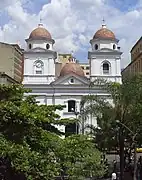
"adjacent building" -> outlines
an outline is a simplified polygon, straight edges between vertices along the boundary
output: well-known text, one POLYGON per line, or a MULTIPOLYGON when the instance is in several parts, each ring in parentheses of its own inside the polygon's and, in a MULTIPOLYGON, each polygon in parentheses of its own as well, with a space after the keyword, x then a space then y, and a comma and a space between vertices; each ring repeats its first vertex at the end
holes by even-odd
POLYGON ((131 61, 129 65, 124 69, 123 68, 122 74, 123 78, 124 78, 130 75, 134 75, 140 73, 142 73, 142 37, 141 37, 132 48, 130 52, 131 54, 131 61))
POLYGON ((2 43, 1 41, 0 46, 0 82, 1 84, 6 83, 4 84, 15 83, 21 83, 23 78, 23 50, 16 44, 12 44, 2 43))
MULTIPOLYGON (((120 49, 118 45, 119 40, 115 36, 113 32, 107 28, 105 24, 97 31, 90 41, 91 47, 91 51, 88 52, 88 58, 89 60, 87 64, 81 64, 77 63, 75 58, 71 56, 65 58, 65 62, 58 74, 58 76, 56 72, 56 64, 59 58, 57 53, 54 48, 55 41, 48 30, 44 28, 42 24, 39 24, 39 26, 31 32, 29 36, 26 40, 27 44, 27 47, 24 52, 24 77, 23 81, 24 87, 32 89, 32 95, 37 95, 37 99, 40 104, 54 105, 58 105, 58 104, 67 106, 61 111, 57 113, 63 118, 73 118, 77 116, 80 112, 80 103, 82 96, 90 94, 107 97, 111 101, 109 94, 103 89, 101 89, 99 85, 95 85, 94 87, 90 88, 90 83, 95 80, 102 78, 108 81, 118 82, 121 83, 121 70, 120 66, 121 60, 121 54, 120 49), (85 71, 91 74, 87 74, 88 78, 86 77, 85 71)), ((63 132, 67 131, 71 128, 73 132, 79 132, 81 129, 81 125, 74 124, 72 127, 64 126, 57 127, 63 132)), ((91 124, 97 127, 97 122, 95 118, 87 117, 85 124, 91 124)), ((64 63, 64 57, 63 60, 64 63)))
POLYGON ((84 75, 88 78, 90 78, 90 67, 89 63, 79 63, 84 72, 84 75))
POLYGON ((55 75, 57 78, 60 74, 60 72, 63 66, 67 63, 69 58, 71 58, 72 54, 58 54, 57 57, 55 65, 55 75))

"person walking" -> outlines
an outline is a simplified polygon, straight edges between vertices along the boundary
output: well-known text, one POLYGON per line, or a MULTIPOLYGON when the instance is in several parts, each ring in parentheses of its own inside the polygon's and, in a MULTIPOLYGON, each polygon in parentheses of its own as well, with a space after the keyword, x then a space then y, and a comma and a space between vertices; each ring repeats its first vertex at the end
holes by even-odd
POLYGON ((113 172, 112 175, 111 180, 117 180, 117 176, 116 173, 113 172))

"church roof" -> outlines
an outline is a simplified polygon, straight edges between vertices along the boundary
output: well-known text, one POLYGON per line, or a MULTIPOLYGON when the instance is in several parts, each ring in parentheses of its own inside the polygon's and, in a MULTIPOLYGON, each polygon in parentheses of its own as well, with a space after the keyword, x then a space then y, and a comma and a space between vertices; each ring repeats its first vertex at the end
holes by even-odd
POLYGON ((115 40, 116 39, 115 35, 111 30, 107 29, 105 24, 103 24, 101 28, 101 29, 98 30, 93 37, 93 39, 110 39, 115 40))
POLYGON ((44 28, 42 24, 38 24, 40 25, 30 33, 29 38, 30 39, 41 39, 45 38, 48 39, 52 39, 51 35, 48 30, 44 28))
POLYGON ((65 64, 61 70, 60 75, 60 76, 64 76, 72 73, 77 74, 79 76, 85 77, 84 76, 84 72, 80 65, 74 62, 69 62, 65 64))

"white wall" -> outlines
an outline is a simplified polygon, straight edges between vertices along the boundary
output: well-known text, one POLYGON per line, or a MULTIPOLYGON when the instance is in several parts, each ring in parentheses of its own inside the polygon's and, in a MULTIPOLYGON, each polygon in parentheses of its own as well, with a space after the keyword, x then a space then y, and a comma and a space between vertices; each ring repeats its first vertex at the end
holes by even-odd
POLYGON ((23 82, 24 84, 27 83, 48 83, 48 84, 54 81, 55 77, 55 56, 54 58, 53 54, 45 53, 47 54, 39 53, 25 53, 24 62, 24 78, 23 82), (35 63, 38 59, 39 60, 43 62, 43 68, 42 74, 36 74, 35 69, 35 63))
MULTIPOLYGON (((61 117, 62 118, 68 118, 73 119, 71 118, 76 118, 76 114, 75 116, 74 112, 68 112, 68 101, 71 100, 75 100, 77 104, 77 112, 80 112, 80 103, 82 96, 90 94, 89 93, 89 87, 87 93, 85 89, 86 88, 84 84, 84 93, 79 92, 77 93, 76 89, 74 89, 73 85, 72 88, 73 92, 71 93, 68 89, 62 89, 59 94, 58 88, 55 88, 55 91, 53 91, 49 93, 41 93, 43 91, 40 88, 36 90, 36 94, 35 92, 34 95, 38 94, 37 101, 41 101, 40 102, 39 104, 43 104, 52 105, 54 102, 55 104, 56 105, 66 105, 66 107, 62 110, 64 111, 57 111, 57 112, 61 117), (53 93, 54 92, 56 93, 53 93)), ((85 125, 87 124, 91 124, 91 123, 95 126, 97 126, 97 122, 95 117, 92 117, 92 121, 90 118, 85 121, 85 125)), ((105 96, 106 94, 100 92, 100 90, 98 91, 93 91, 96 93, 93 93, 99 95, 103 95, 105 96)), ((63 132, 65 132, 65 127, 63 126, 56 126, 63 132)), ((47 84, 45 87, 46 87, 48 88, 47 84)), ((45 88, 45 92, 46 92, 46 88, 45 88)))
POLYGON ((25 54, 24 57, 24 75, 33 75, 35 74, 34 69, 34 64, 37 60, 41 60, 44 64, 43 74, 46 75, 55 75, 55 69, 54 56, 51 54, 47 54, 37 53, 33 54, 35 53, 31 54, 25 54))
POLYGON ((96 40, 94 39, 91 44, 92 50, 92 51, 96 51, 95 48, 95 44, 97 44, 99 48, 97 49, 99 50, 103 48, 113 49, 113 45, 117 46, 116 47, 115 51, 116 49, 117 51, 118 43, 116 41, 110 40, 96 40))
POLYGON ((117 48, 118 44, 117 41, 107 40, 92 40, 91 43, 92 49, 92 53, 90 52, 90 71, 90 75, 92 79, 98 77, 96 76, 103 78, 108 79, 108 81, 119 82, 121 82, 121 64, 120 66, 121 60, 121 55, 118 54, 117 48), (104 62, 108 62, 110 66, 110 70, 108 74, 104 74, 103 71, 103 64, 104 62), (98 50, 95 50, 95 45, 96 43, 99 47, 98 50), (115 43, 116 48, 117 49, 113 50, 113 46, 115 43), (107 48, 109 50, 105 50, 104 52, 103 48, 107 48), (98 52, 99 50, 99 54, 98 52))
POLYGON ((37 48, 41 48, 46 49, 46 44, 49 44, 50 46, 49 50, 53 50, 53 45, 51 41, 43 40, 31 40, 30 42, 30 39, 27 43, 27 50, 31 50, 29 48, 29 44, 31 44, 32 48, 31 49, 37 48))
POLYGON ((110 66, 111 70, 109 75, 115 76, 116 75, 121 75, 120 61, 120 57, 118 58, 117 58, 113 55, 109 57, 109 56, 106 55, 107 58, 104 57, 103 59, 101 56, 97 56, 97 54, 94 58, 93 56, 95 55, 92 55, 91 62, 91 75, 94 76, 92 75, 96 76, 103 75, 103 71, 102 71, 103 69, 102 68, 103 62, 109 62, 110 64, 110 66))

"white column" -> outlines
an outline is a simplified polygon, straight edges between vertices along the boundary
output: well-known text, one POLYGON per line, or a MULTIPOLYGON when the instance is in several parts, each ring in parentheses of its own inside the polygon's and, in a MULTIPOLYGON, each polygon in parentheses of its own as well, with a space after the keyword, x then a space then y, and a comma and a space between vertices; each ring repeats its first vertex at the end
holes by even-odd
POLYGON ((91 62, 91 66, 90 71, 91 69, 90 75, 93 76, 95 75, 95 70, 96 58, 91 58, 90 62, 91 60, 90 64, 91 62))
POLYGON ((116 61, 116 66, 117 72, 116 73, 117 75, 121 75, 121 69, 120 58, 117 58, 116 61))
POLYGON ((53 58, 49 58, 48 60, 49 64, 48 66, 49 68, 49 73, 47 74, 51 75, 55 75, 55 66, 54 59, 53 58))

